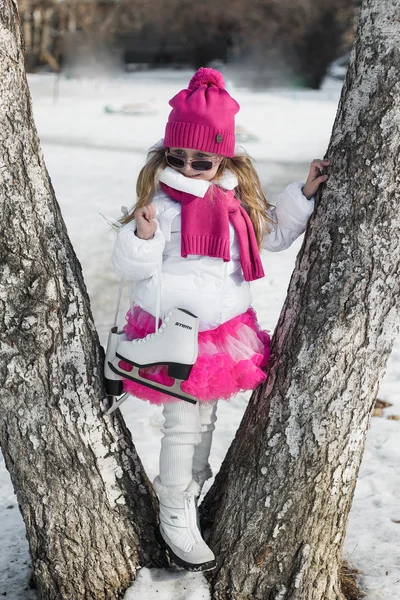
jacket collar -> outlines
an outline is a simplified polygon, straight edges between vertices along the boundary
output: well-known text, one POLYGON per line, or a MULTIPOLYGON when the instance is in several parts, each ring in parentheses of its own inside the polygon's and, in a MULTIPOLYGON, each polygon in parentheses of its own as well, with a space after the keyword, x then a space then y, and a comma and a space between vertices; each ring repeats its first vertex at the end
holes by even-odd
POLYGON ((215 184, 227 190, 231 190, 238 186, 238 181, 235 175, 230 170, 225 170, 222 176, 216 180, 208 181, 193 179, 186 177, 177 171, 167 166, 161 173, 159 177, 159 181, 177 190, 191 194, 200 197, 204 197, 210 185, 215 184))

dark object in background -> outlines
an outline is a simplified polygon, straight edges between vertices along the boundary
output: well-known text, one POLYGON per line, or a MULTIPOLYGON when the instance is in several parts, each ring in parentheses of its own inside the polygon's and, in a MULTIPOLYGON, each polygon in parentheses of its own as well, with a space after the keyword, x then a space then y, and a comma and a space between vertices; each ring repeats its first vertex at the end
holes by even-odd
POLYGON ((350 56, 350 52, 348 52, 343 55, 331 63, 328 69, 327 75, 334 79, 343 80, 346 74, 349 62, 350 56))

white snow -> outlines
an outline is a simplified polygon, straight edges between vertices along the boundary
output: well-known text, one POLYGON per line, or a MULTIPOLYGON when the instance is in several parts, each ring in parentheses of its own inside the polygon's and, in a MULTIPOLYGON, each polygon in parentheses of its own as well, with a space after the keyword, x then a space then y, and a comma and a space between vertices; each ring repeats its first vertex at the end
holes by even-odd
MULTIPOLYGON (((145 157, 147 148, 161 138, 169 110, 168 99, 187 84, 192 73, 188 71, 153 71, 138 73, 110 80, 60 80, 58 84, 58 102, 53 102, 57 92, 57 80, 51 75, 29 76, 35 117, 47 166, 74 248, 82 265, 96 323, 102 343, 106 344, 109 329, 113 323, 119 281, 112 272, 110 258, 114 235, 110 226, 99 213, 118 219, 121 206, 130 206, 134 202, 136 177, 145 157), (127 103, 145 104, 153 116, 105 114, 104 105, 120 106, 127 103)), ((384 411, 384 416, 372 420, 349 521, 344 554, 363 574, 360 580, 369 600, 392 600, 400 597, 400 468, 399 421, 389 420, 387 416, 400 414, 400 343, 397 339, 379 395, 394 405, 384 411)), ((305 180, 311 160, 324 155, 335 116, 340 90, 338 82, 327 82, 322 91, 276 90, 255 93, 240 88, 233 93, 242 107, 237 120, 240 125, 260 138, 259 142, 242 143, 257 160, 261 179, 271 201, 289 182, 305 180)), ((35 600, 36 592, 26 589, 30 571, 28 548, 23 524, 8 473, 0 454, 0 596, 6 592, 8 600, 35 600)), ((266 278, 253 284, 254 302, 261 324, 272 332, 279 315, 301 240, 297 241, 288 251, 264 255, 266 278)), ((197 600, 209 598, 208 584, 202 574, 141 569, 136 582, 126 593, 125 599, 197 600)), ((121 408, 149 477, 153 479, 157 473, 162 420, 161 409, 131 398, 121 408)), ((217 426, 211 456, 212 469, 217 472, 242 417, 249 395, 244 393, 228 402, 219 402, 217 426)), ((129 300, 125 298, 120 311, 120 325, 129 300)), ((207 482, 204 493, 212 483, 207 482)))

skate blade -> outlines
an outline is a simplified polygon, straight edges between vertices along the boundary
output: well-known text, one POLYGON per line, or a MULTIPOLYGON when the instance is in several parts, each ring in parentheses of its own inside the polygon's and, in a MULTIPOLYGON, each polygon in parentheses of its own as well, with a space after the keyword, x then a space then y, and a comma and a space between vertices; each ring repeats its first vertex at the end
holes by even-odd
POLYGON ((120 408, 120 407, 127 399, 129 395, 128 393, 124 393, 123 395, 118 398, 114 397, 112 397, 112 403, 111 407, 107 410, 105 414, 110 415, 116 410, 120 408))
POLYGON ((178 398, 193 404, 197 404, 197 400, 193 396, 182 391, 180 387, 182 380, 176 380, 172 386, 167 386, 163 384, 151 381, 140 376, 139 371, 139 367, 132 365, 132 371, 126 371, 118 365, 118 368, 112 363, 108 361, 108 366, 114 373, 155 390, 163 392, 170 396, 178 398))

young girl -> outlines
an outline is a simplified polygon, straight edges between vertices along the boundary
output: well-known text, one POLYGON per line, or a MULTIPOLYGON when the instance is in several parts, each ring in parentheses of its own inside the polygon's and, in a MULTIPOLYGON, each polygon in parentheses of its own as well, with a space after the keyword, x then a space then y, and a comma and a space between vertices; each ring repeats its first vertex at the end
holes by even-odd
MULTIPOLYGON (((217 399, 228 399, 239 391, 253 389, 266 379, 265 368, 269 354, 269 335, 259 328, 255 312, 251 307, 250 281, 264 276, 259 251, 261 247, 274 252, 286 249, 302 233, 313 210, 313 198, 319 186, 328 176, 320 174, 329 161, 313 160, 306 184, 293 183, 279 196, 275 207, 268 204, 251 160, 242 149, 236 149, 234 118, 240 107, 225 89, 222 75, 214 70, 202 67, 192 78, 187 89, 182 90, 169 102, 172 107, 162 143, 152 149, 137 181, 137 202, 132 213, 124 218, 116 241, 112 259, 117 276, 134 281, 134 307, 128 314, 125 331, 130 340, 142 338, 155 331, 157 296, 161 292, 161 308, 164 315, 178 307, 196 315, 199 323, 198 356, 187 381, 182 384, 182 390, 198 399, 195 405, 129 380, 124 380, 124 390, 135 396, 163 406, 164 422, 159 472, 154 484, 160 503, 160 523, 157 536, 175 563, 189 570, 206 570, 215 567, 215 556, 201 537, 197 515, 197 500, 204 482, 213 475, 208 461, 216 418, 217 399)), ((174 381, 168 376, 165 365, 140 370, 148 379, 170 385, 174 381)))

